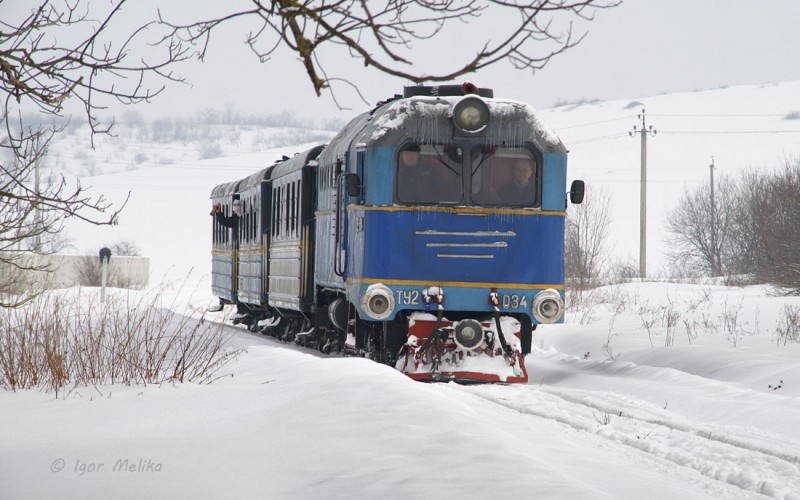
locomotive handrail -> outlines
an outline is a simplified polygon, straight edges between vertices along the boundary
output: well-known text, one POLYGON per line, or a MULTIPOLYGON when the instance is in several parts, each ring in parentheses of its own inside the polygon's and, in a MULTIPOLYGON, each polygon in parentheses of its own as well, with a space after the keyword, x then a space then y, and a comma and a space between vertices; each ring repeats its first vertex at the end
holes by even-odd
POLYGON ((337 276, 344 278, 346 277, 347 267, 346 257, 347 253, 346 249, 347 241, 346 229, 347 227, 347 211, 345 208, 345 184, 346 172, 338 173, 336 181, 336 200, 335 219, 334 223, 335 229, 335 236, 334 243, 335 247, 334 254, 334 271, 337 276), (341 259, 344 254, 345 259, 341 259))

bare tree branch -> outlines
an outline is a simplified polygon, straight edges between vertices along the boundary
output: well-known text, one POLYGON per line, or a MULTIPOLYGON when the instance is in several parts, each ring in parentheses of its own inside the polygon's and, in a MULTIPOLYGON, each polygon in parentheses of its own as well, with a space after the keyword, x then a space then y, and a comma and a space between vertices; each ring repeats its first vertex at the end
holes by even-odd
POLYGON ((589 190, 582 204, 571 206, 567 216, 565 235, 565 248, 564 252, 566 283, 579 294, 588 289, 597 286, 601 274, 611 249, 607 248, 609 229, 611 223, 610 208, 610 197, 608 193, 602 190, 589 190))
MULTIPOLYGON (((125 103, 148 101, 163 91, 164 84, 151 88, 148 84, 150 75, 169 81, 184 81, 168 69, 175 63, 187 59, 191 49, 173 41, 162 46, 154 60, 132 61, 132 49, 161 39, 148 37, 148 33, 156 23, 148 23, 119 38, 109 33, 112 20, 119 16, 127 1, 121 0, 98 21, 92 20, 88 13, 88 3, 83 4, 87 12, 77 12, 82 3, 78 0, 73 6, 66 2, 60 7, 46 0, 33 10, 29 16, 14 26, 0 21, 0 89, 19 105, 32 104, 46 114, 57 115, 62 112, 64 103, 69 99, 78 99, 83 105, 93 133, 108 132, 110 127, 102 127, 96 117, 96 111, 106 108, 96 100, 100 97, 110 97, 125 103), (79 36, 78 41, 62 45, 58 41, 58 37, 71 38, 79 36)), ((12 109, 7 99, 2 107, 6 117, 12 109)))
POLYGON ((677 205, 667 216, 666 225, 670 234, 669 245, 671 257, 685 270, 690 269, 698 273, 714 276, 720 276, 731 271, 731 264, 728 258, 731 234, 737 203, 736 185, 727 176, 722 176, 715 187, 716 195, 714 201, 714 218, 712 223, 710 187, 707 183, 693 191, 685 193, 677 205))
MULTIPOLYGON (((155 21, 124 31, 114 21, 123 16, 126 0, 93 6, 90 18, 89 2, 80 0, 42 0, 15 21, 6 16, 0 22, 0 127, 6 132, 0 139, 0 268, 15 270, 44 270, 23 256, 25 251, 47 253, 47 244, 62 230, 65 219, 72 218, 96 225, 115 225, 127 201, 115 207, 101 195, 93 196, 79 183, 70 183, 64 177, 39 179, 36 169, 46 155, 51 138, 64 128, 55 124, 65 111, 67 103, 74 102, 80 105, 89 124, 91 140, 96 133, 110 133, 114 120, 103 124, 96 113, 106 108, 109 98, 128 104, 150 100, 162 91, 165 83, 183 81, 171 69, 174 64, 190 57, 190 47, 184 47, 175 39, 152 48, 163 36, 152 33, 160 27, 155 21), (36 112, 35 122, 49 116, 51 124, 31 124, 31 112, 36 112)), ((9 307, 28 299, 2 299, 0 307, 9 307)))
POLYGON ((551 58, 580 43, 584 35, 574 36, 572 23, 563 33, 554 21, 556 15, 590 19, 596 10, 609 8, 620 4, 618 0, 536 0, 532 1, 388 0, 368 3, 362 0, 251 0, 252 8, 232 12, 214 18, 184 23, 174 23, 160 16, 160 21, 171 28, 171 34, 163 39, 163 43, 189 43, 200 47, 199 56, 204 57, 209 45, 211 34, 223 26, 238 20, 257 20, 261 25, 246 36, 245 41, 261 61, 268 60, 279 48, 286 47, 296 53, 317 95, 331 83, 322 64, 323 59, 329 63, 334 59, 314 57, 322 48, 341 46, 353 57, 383 73, 399 77, 416 83, 449 81, 506 60, 519 69, 542 69, 551 58), (443 51, 442 72, 426 74, 415 70, 414 43, 438 36, 447 24, 455 22, 474 24, 475 39, 484 41, 474 55, 462 55, 451 50, 443 51))
POLYGON ((783 170, 774 172, 753 171, 745 173, 741 179, 738 192, 738 204, 731 239, 731 256, 738 272, 750 274, 756 282, 767 282, 782 287, 792 294, 800 296, 800 247, 797 243, 800 239, 800 158, 786 159, 783 170))
POLYGON ((745 172, 736 181, 723 175, 715 188, 714 220, 712 225, 709 188, 707 184, 685 195, 667 217, 667 226, 672 235, 670 242, 673 259, 680 263, 682 269, 691 269, 698 273, 717 276, 745 275, 745 279, 737 278, 737 282, 771 283, 784 288, 791 293, 800 294, 800 229, 800 159, 787 160, 782 171, 771 172, 762 170, 745 172))

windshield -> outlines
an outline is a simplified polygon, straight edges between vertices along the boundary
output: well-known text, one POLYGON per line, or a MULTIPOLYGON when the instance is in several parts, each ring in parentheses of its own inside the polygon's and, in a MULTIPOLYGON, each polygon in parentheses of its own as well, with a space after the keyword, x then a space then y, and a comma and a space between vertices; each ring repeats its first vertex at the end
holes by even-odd
POLYGON ((442 144, 420 145, 413 143, 404 146, 400 151, 397 164, 397 197, 399 201, 412 204, 433 203, 446 203, 451 204, 460 203, 463 199, 463 152, 461 147, 453 144, 442 144))
POLYGON ((453 204, 483 206, 536 207, 540 204, 541 167, 532 150, 522 147, 465 146, 449 143, 420 145, 415 142, 403 146, 398 153, 396 168, 396 198, 402 204, 453 204), (464 192, 465 185, 469 190, 464 192))
POLYGON ((539 170, 537 162, 533 154, 529 149, 520 148, 477 146, 471 150, 471 198, 473 203, 484 205, 517 206, 531 207, 539 205, 539 170))

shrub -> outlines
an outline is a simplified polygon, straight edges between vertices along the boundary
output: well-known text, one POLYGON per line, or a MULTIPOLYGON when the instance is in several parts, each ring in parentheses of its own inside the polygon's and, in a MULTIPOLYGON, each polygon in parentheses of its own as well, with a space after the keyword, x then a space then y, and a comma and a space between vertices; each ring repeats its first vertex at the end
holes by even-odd
POLYGON ((794 306, 786 304, 784 307, 778 319, 776 327, 777 337, 776 341, 777 345, 786 345, 790 342, 796 343, 800 342, 800 306, 794 306))
POLYGON ((121 293, 108 298, 102 305, 95 294, 80 291, 73 297, 51 293, 42 295, 20 308, 0 310, 0 385, 7 390, 26 389, 40 387, 58 394, 64 387, 106 384, 153 384, 185 382, 211 383, 218 369, 240 353, 241 349, 224 348, 227 339, 222 332, 223 326, 175 313, 173 304, 166 308, 162 306, 163 297, 161 290, 147 293, 121 293))
POLYGON ((199 155, 200 159, 209 159, 218 157, 222 155, 222 150, 218 142, 206 141, 200 145, 199 155))

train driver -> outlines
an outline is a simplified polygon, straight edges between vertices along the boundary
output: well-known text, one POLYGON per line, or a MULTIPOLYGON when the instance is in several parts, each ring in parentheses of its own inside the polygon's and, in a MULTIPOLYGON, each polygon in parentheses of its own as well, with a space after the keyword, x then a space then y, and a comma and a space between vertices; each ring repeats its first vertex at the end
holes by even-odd
POLYGON ((422 160, 419 145, 413 144, 403 149, 400 154, 397 177, 398 185, 398 197, 401 201, 415 203, 421 203, 435 201, 435 187, 432 182, 433 174, 433 170, 427 161, 422 160))
POLYGON ((422 155, 418 145, 413 144, 404 148, 400 153, 397 176, 398 190, 398 197, 400 201, 412 203, 429 203, 448 202, 460 200, 460 185, 455 185, 460 179, 454 174, 443 173, 446 168, 445 164, 437 165, 437 160, 428 155, 422 155))
POLYGON ((532 160, 525 158, 520 158, 513 163, 512 176, 508 183, 500 187, 498 193, 499 202, 504 205, 529 206, 533 204, 535 196, 534 166, 532 160))

